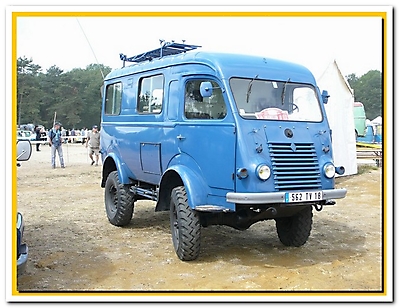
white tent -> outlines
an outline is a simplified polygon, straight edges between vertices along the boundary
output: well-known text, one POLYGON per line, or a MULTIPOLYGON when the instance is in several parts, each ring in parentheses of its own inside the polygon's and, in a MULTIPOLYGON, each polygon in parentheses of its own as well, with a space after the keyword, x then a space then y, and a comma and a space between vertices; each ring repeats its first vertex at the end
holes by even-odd
POLYGON ((357 165, 356 142, 353 111, 354 99, 353 91, 341 72, 335 60, 328 67, 317 81, 320 91, 327 90, 330 96, 328 102, 325 106, 328 120, 332 131, 332 143, 334 164, 337 166, 345 166, 345 171, 344 175, 348 175, 357 174, 357 165))
POLYGON ((373 124, 382 125, 382 118, 381 116, 378 116, 370 122, 373 124))

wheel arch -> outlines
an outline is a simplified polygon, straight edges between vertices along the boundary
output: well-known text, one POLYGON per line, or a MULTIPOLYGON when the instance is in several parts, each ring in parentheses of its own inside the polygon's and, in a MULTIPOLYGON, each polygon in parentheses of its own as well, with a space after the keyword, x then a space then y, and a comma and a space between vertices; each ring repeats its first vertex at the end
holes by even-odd
POLYGON ((122 166, 124 165, 120 160, 114 153, 110 153, 103 162, 102 175, 101 187, 104 188, 108 175, 113 171, 117 171, 119 179, 122 184, 128 184, 131 182, 130 181, 127 170, 122 166))
POLYGON ((160 184, 158 200, 155 211, 164 211, 169 210, 170 204, 170 197, 172 189, 178 186, 184 185, 187 195, 188 203, 191 208, 195 208, 196 205, 206 204, 208 193, 209 195, 209 188, 205 181, 198 173, 191 169, 185 166, 181 165, 175 165, 166 170, 166 171, 163 175, 160 184))

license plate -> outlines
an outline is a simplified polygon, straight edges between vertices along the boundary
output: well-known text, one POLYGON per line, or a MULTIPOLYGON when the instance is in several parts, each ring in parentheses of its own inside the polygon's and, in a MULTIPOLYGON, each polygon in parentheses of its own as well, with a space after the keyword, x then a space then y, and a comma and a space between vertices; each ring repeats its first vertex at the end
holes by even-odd
POLYGON ((285 203, 305 202, 309 202, 322 200, 323 195, 322 191, 313 191, 309 192, 294 192, 286 193, 285 196, 285 203))

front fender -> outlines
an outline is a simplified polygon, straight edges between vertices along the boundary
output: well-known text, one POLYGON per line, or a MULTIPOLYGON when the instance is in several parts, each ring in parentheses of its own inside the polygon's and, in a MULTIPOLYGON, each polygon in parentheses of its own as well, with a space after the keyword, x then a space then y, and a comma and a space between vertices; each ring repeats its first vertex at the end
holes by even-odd
POLYGON ((201 175, 189 168, 185 166, 181 165, 175 165, 167 170, 172 170, 178 174, 182 181, 186 190, 188 202, 189 206, 194 209, 197 205, 206 205, 208 196, 210 192, 209 187, 206 183, 201 175))
POLYGON ((186 191, 189 205, 192 209, 199 205, 206 204, 210 190, 201 173, 200 169, 194 160, 190 156, 183 154, 176 155, 169 163, 167 170, 163 173, 160 184, 160 189, 157 207, 158 210, 165 210, 169 208, 170 196, 171 190, 175 187, 184 184, 186 191))

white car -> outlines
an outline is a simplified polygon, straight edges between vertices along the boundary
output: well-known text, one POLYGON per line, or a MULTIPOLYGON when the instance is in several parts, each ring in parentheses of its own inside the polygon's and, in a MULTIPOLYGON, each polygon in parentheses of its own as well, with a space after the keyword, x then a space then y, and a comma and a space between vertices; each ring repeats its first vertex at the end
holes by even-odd
POLYGON ((17 140, 27 140, 32 141, 36 140, 36 134, 28 130, 17 130, 17 140))
MULTIPOLYGON (((23 236, 25 225, 23 217, 21 213, 17 211, 17 221, 16 225, 17 229, 17 274, 18 276, 24 273, 28 259, 28 248, 27 244, 23 243, 23 236)), ((20 166, 19 161, 25 161, 29 160, 32 152, 31 144, 29 140, 17 140, 17 159, 18 163, 17 166, 20 166)))

